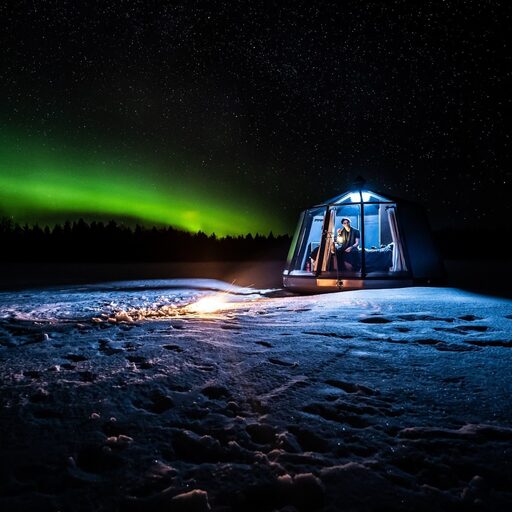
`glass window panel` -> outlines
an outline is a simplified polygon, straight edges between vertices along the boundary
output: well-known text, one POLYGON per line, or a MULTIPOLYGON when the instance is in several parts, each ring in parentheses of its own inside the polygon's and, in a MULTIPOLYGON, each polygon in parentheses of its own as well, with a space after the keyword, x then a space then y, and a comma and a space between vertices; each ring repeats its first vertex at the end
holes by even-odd
POLYGON ((292 260, 290 270, 313 272, 313 267, 311 258, 315 259, 318 253, 318 249, 320 245, 322 233, 322 227, 326 210, 325 206, 305 211, 301 232, 298 238, 296 253, 292 260))
POLYGON ((403 247, 403 243, 401 239, 396 217, 394 204, 364 205, 364 262, 365 272, 367 276, 386 276, 407 273, 407 268, 403 247))

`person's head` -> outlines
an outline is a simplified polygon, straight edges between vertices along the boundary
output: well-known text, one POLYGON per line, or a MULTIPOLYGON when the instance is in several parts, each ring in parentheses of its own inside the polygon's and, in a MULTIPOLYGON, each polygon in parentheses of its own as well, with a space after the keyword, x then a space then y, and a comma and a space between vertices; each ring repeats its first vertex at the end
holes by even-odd
POLYGON ((348 218, 343 218, 342 217, 341 222, 343 228, 349 228, 350 230, 350 219, 348 218))

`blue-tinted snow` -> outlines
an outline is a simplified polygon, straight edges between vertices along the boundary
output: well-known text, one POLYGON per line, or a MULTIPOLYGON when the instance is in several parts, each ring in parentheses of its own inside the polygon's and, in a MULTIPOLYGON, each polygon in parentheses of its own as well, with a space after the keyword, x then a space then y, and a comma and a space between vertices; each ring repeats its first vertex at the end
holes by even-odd
POLYGON ((194 510, 336 510, 345 508, 359 510, 505 509, 512 499, 512 301, 443 288, 411 288, 269 298, 270 290, 245 289, 212 280, 176 280, 116 283, 0 294, 0 377, 2 381, 2 509, 34 505, 66 509, 79 500, 85 510, 122 507, 139 510, 194 506, 194 510), (204 297, 222 297, 224 308, 213 313, 193 314, 187 306, 204 297))

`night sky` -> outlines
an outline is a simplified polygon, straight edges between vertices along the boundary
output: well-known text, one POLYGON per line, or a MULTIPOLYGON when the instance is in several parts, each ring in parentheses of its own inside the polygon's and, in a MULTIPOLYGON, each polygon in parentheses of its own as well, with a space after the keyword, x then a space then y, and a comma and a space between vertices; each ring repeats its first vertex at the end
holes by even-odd
POLYGON ((507 41, 512 16, 508 2, 479 1, 409 2, 294 2, 292 8, 279 2, 154 2, 150 1, 86 2, 32 0, 0 6, 2 61, 0 83, 0 214, 14 216, 15 220, 44 223, 67 218, 125 218, 223 234, 248 232, 292 232, 300 210, 344 191, 358 174, 366 178, 369 188, 421 202, 427 207, 433 227, 465 227, 509 221, 511 210, 510 136, 504 113, 510 102, 510 46, 507 41))

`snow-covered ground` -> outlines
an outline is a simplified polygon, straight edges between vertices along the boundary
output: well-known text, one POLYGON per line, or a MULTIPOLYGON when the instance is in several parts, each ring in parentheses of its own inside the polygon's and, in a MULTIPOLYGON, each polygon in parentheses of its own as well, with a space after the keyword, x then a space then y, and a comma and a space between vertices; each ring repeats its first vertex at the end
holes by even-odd
POLYGON ((407 510, 507 510, 512 503, 512 302, 446 288, 419 288, 346 292, 313 296, 281 296, 271 291, 239 288, 214 280, 133 281, 129 282, 0 294, 0 510, 125 511, 158 510, 182 511, 407 510))

